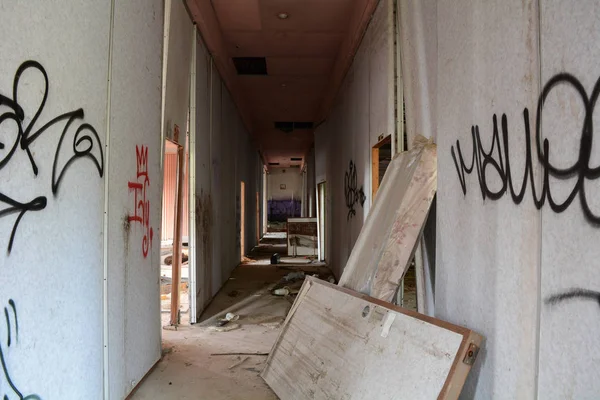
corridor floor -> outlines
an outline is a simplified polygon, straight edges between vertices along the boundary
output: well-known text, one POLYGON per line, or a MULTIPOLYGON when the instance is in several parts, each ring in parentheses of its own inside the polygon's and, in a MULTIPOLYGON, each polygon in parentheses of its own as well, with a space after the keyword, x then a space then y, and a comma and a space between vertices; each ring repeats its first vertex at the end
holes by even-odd
MULTIPOLYGON (((291 306, 293 298, 272 295, 270 290, 290 272, 303 271, 307 274, 318 274, 320 278, 327 279, 332 275, 324 264, 311 261, 307 259, 282 257, 281 264, 271 265, 267 262, 275 251, 285 255, 285 234, 266 234, 244 263, 237 267, 230 278, 205 311, 200 324, 180 326, 177 331, 163 329, 163 357, 130 398, 135 400, 158 399, 259 400, 278 399, 259 375, 264 367, 268 354, 279 333, 281 325, 291 306), (239 315, 239 320, 218 328, 216 322, 229 312, 239 315)), ((293 291, 301 285, 300 281, 293 284, 285 284, 293 291)), ((168 321, 168 316, 163 315, 163 321, 168 321)))

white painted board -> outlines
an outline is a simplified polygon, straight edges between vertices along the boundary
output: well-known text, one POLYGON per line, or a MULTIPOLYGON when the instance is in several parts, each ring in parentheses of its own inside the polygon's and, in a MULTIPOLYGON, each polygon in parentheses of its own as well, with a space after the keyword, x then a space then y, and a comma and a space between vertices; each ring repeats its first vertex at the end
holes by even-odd
POLYGON ((413 150, 397 155, 389 165, 370 212, 350 256, 340 280, 339 285, 391 302, 401 280, 409 266, 422 230, 437 187, 437 150, 436 145, 421 138, 413 150))
POLYGON ((456 399, 471 367, 463 361, 468 352, 481 345, 481 337, 470 330, 419 314, 308 276, 284 324, 282 331, 270 354, 262 377, 282 400, 317 399, 369 400, 376 399, 456 399))

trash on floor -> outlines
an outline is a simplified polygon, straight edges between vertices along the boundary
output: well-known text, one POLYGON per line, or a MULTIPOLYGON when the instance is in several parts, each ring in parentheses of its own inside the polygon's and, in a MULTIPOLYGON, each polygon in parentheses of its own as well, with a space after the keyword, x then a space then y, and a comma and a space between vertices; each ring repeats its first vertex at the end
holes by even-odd
POLYGON ((291 282, 299 280, 303 280, 305 278, 305 274, 303 271, 300 271, 296 272, 291 272, 282 278, 286 281, 291 282))
MULTIPOLYGON (((164 264, 167 265, 172 265, 173 260, 173 256, 171 254, 164 259, 164 264)), ((188 255, 183 252, 182 253, 182 258, 181 262, 184 263, 188 261, 188 255)))
POLYGON ((237 357, 238 361, 227 368, 230 369, 230 370, 236 367, 241 365, 242 364, 250 358, 249 356, 242 358, 239 356, 237 357))
POLYGON ((209 325, 208 330, 216 332, 226 332, 238 329, 240 328, 240 324, 232 323, 228 323, 228 321, 225 325, 219 326, 210 326, 209 325))
POLYGON ((335 398, 351 400, 358 399, 457 399, 481 345, 482 337, 468 329, 406 310, 402 308, 312 277, 307 277, 299 295, 271 351, 261 376, 282 400, 294 400, 332 398, 332 391, 335 387, 335 398))
POLYGON ((280 262, 280 255, 279 253, 274 253, 271 257, 270 259, 270 263, 273 264, 279 264, 280 262))

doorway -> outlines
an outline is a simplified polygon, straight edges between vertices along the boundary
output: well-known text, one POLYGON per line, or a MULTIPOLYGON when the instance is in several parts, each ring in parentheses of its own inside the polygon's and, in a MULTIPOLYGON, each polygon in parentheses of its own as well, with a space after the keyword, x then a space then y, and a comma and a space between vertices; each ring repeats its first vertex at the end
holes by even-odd
POLYGON ((240 222, 239 226, 240 232, 239 236, 240 240, 240 261, 244 261, 245 253, 245 185, 244 181, 241 181, 240 190, 240 222))
POLYGON ((326 203, 326 182, 322 182, 317 185, 317 196, 318 231, 318 235, 319 261, 325 261, 326 259, 326 203))
POLYGON ((189 190, 187 153, 184 146, 177 141, 180 135, 175 135, 174 140, 166 139, 165 145, 161 241, 161 277, 160 282, 161 304, 161 313, 169 313, 169 325, 178 325, 181 320, 181 313, 186 313, 189 309, 189 267, 189 207, 188 194, 189 190))
POLYGON ((379 141, 372 149, 372 199, 374 199, 382 181, 388 166, 392 159, 392 144, 391 135, 379 141))

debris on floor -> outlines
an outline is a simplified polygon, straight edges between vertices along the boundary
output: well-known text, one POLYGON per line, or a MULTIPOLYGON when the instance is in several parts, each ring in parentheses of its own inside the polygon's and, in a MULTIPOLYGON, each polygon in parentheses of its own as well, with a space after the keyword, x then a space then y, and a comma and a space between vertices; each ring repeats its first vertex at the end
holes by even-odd
POLYGON ((250 358, 249 356, 242 358, 239 356, 237 357, 238 361, 227 368, 230 370, 241 365, 242 364, 250 358))
POLYGON ((236 324, 228 323, 226 324, 221 326, 217 325, 218 326, 212 326, 208 327, 208 331, 209 330, 217 332, 227 332, 235 330, 240 328, 240 324, 236 324))
MULTIPOLYGON (((173 260, 173 256, 172 255, 168 255, 163 261, 165 265, 172 265, 173 260)), ((182 258, 181 262, 183 263, 188 262, 188 256, 186 253, 182 252, 182 258)))

